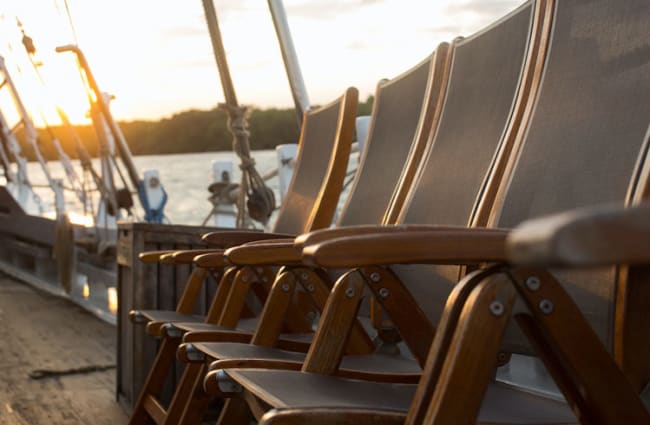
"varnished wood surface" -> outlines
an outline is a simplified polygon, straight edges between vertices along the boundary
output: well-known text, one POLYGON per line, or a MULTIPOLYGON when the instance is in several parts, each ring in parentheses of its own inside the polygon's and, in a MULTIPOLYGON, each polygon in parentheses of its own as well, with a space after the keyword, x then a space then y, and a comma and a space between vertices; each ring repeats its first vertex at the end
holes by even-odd
POLYGON ((91 365, 106 365, 115 364, 116 331, 114 327, 100 321, 69 301, 38 292, 25 284, 0 276, 0 336, 3 342, 0 346, 0 425, 7 425, 65 425, 88 424, 104 425, 123 424, 127 422, 126 414, 115 400, 115 370, 34 380, 27 375, 35 369, 63 370, 91 365))
POLYGON ((508 238, 508 252, 510 261, 519 264, 540 264, 544 266, 586 266, 620 264, 647 264, 650 260, 650 245, 648 241, 650 234, 650 203, 645 203, 626 210, 617 206, 609 206, 572 211, 528 221, 517 227, 508 238))

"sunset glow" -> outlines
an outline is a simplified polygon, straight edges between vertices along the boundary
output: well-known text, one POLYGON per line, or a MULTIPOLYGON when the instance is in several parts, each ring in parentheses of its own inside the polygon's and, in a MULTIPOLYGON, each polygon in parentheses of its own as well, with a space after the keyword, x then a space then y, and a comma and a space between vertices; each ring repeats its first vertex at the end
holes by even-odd
MULTIPOLYGON (((212 108, 223 99, 200 0, 177 1, 173 0, 145 1, 115 0, 110 2, 95 0, 68 0, 80 47, 84 50, 101 88, 116 96, 111 108, 118 119, 157 119, 183 110, 212 108)), ((285 6, 309 95, 313 104, 325 103, 348 86, 358 86, 362 99, 372 93, 378 80, 396 75, 431 52, 439 42, 470 34, 521 4, 521 0, 441 0, 435 1, 407 0, 285 0, 285 6)), ((293 105, 266 0, 215 0, 235 86, 241 103, 263 107, 293 105)), ((33 38, 53 92, 75 122, 83 121, 88 104, 78 74, 70 64, 71 58, 53 52, 56 45, 75 43, 62 0, 3 0, 0 34, 8 43, 0 46, 3 55, 14 56, 24 70, 25 64, 15 19, 19 16, 27 33, 33 38)))

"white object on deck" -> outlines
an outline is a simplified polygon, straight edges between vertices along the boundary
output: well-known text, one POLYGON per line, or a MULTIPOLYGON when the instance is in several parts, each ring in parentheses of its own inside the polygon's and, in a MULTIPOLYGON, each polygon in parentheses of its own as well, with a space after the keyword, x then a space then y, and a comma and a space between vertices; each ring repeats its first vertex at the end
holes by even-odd
POLYGON ((370 116, 358 116, 355 123, 356 129, 356 142, 358 146, 358 151, 359 153, 363 152, 363 149, 367 140, 370 122, 370 116))
POLYGON ((159 170, 155 169, 149 169, 143 171, 144 188, 145 194, 149 208, 156 210, 162 207, 165 201, 166 196, 161 183, 159 170))
POLYGON ((59 178, 52 178, 52 188, 54 192, 55 198, 55 209, 57 217, 61 217, 65 212, 65 198, 64 191, 63 180, 59 178))
POLYGON ((278 163, 278 177, 279 181, 280 203, 288 189, 293 173, 295 161, 298 149, 298 144, 282 144, 277 146, 276 147, 276 151, 278 163))
MULTIPOLYGON (((230 228, 235 228, 236 226, 237 211, 234 203, 230 202, 219 202, 218 204, 214 204, 214 207, 212 211, 213 225, 217 227, 230 228)), ((232 161, 214 160, 212 163, 212 176, 213 184, 220 186, 224 189, 229 192, 228 186, 234 182, 233 175, 233 165, 232 161)), ((223 197, 228 195, 228 193, 224 193, 219 199, 223 201, 223 197)))

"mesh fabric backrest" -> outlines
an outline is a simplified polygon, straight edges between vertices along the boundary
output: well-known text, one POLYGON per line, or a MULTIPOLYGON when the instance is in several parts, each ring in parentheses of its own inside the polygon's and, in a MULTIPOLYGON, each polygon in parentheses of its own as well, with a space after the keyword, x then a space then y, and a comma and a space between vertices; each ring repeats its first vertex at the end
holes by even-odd
MULTIPOLYGON (((590 1, 558 0, 549 54, 537 104, 504 200, 498 226, 509 228, 530 217, 606 202, 624 203, 650 118, 650 3, 646 0, 594 0, 590 1)), ((610 344, 615 286, 613 270, 587 272, 562 272, 557 274, 603 340, 610 344)))
POLYGON ((373 111, 373 118, 366 147, 349 196, 337 225, 380 224, 406 161, 412 144, 415 138, 426 92, 432 60, 429 58, 400 76, 379 85, 373 111))
MULTIPOLYGON (((410 197, 408 208, 403 217, 404 223, 416 223, 468 225, 473 207, 509 119, 517 90, 528 43, 533 9, 532 4, 528 2, 517 10, 485 30, 457 44, 454 55, 447 94, 435 140, 418 181, 410 197)), ((432 321, 437 322, 451 287, 457 282, 458 268, 437 266, 393 267, 432 321)))
POLYGON ((319 194, 323 182, 327 174, 329 162, 335 142, 342 102, 341 98, 323 107, 305 114, 300 142, 300 148, 291 182, 284 199, 273 229, 273 232, 293 234, 299 234, 303 232, 319 194))

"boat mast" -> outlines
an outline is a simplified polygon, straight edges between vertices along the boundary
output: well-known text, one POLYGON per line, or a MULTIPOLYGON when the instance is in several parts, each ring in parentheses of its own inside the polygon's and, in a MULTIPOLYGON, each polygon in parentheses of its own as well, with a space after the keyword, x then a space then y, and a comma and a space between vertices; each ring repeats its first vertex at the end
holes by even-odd
POLYGON ((39 137, 36 129, 25 107, 13 81, 8 71, 4 58, 0 56, 0 68, 4 81, 0 87, 6 85, 15 107, 21 119, 17 125, 22 124, 24 131, 26 141, 32 148, 36 157, 49 184, 52 189, 56 194, 55 184, 45 160, 42 155, 38 146, 39 137))
POLYGON ((267 0, 272 17, 276 33, 280 46, 287 75, 291 89, 299 124, 302 125, 303 114, 310 109, 310 102, 298 60, 286 15, 286 12, 282 0, 267 0))
POLYGON ((264 224, 267 223, 275 207, 275 198, 272 190, 267 187, 263 179, 255 168, 255 161, 251 158, 247 116, 248 108, 238 104, 236 94, 230 73, 213 0, 202 0, 204 11, 214 53, 218 68, 222 87, 226 102, 218 105, 220 109, 225 110, 228 114, 228 130, 233 136, 233 149, 240 159, 240 166, 242 174, 237 202, 238 211, 237 220, 237 227, 249 227, 249 217, 264 224))
MULTIPOLYGON (((91 115, 98 120, 94 123, 100 139, 100 143, 106 148, 110 145, 109 139, 115 142, 118 152, 132 185, 137 193, 142 207, 145 213, 145 220, 149 222, 162 223, 164 218, 164 207, 167 201, 167 196, 159 178, 158 170, 145 170, 144 179, 140 178, 129 147, 121 130, 111 113, 107 97, 100 89, 97 82, 83 53, 77 45, 66 45, 55 48, 58 53, 71 52, 76 55, 78 65, 87 84, 89 98, 91 102, 91 115)), ((112 178, 112 172, 107 171, 105 176, 106 184, 113 189, 113 184, 108 180, 112 178)), ((125 201, 128 210, 132 203, 129 192, 129 199, 125 201)), ((123 206, 124 202, 116 201, 116 205, 123 206)), ((116 168, 123 180, 120 168, 116 168)))

